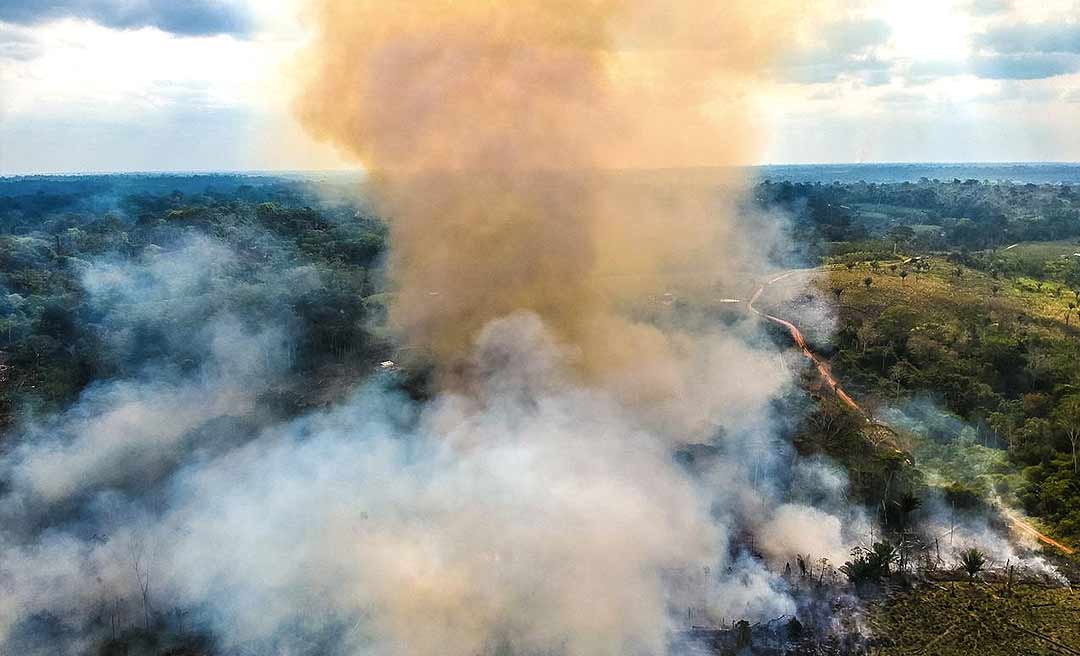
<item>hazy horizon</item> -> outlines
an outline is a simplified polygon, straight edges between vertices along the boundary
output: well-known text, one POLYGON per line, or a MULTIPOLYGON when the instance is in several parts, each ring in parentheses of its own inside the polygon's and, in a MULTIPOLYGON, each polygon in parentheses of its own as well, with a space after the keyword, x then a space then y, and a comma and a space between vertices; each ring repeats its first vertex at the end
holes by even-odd
MULTIPOLYGON (((733 167, 727 166, 631 167, 612 171, 671 171, 684 170, 691 171, 737 169, 743 169, 753 172, 767 172, 771 170, 816 169, 828 170, 886 168, 943 170, 958 169, 1042 169, 1058 167, 1077 169, 1078 179, 1074 182, 1080 182, 1080 161, 882 161, 878 162, 799 162, 767 163, 733 167)), ((320 169, 172 169, 146 170, 82 170, 0 173, 0 179, 132 176, 165 177, 217 176, 284 177, 301 177, 324 176, 342 177, 363 176, 366 170, 360 166, 352 168, 320 169)), ((994 182, 1006 178, 987 178, 994 182)), ((914 175, 913 179, 929 176, 914 175)))

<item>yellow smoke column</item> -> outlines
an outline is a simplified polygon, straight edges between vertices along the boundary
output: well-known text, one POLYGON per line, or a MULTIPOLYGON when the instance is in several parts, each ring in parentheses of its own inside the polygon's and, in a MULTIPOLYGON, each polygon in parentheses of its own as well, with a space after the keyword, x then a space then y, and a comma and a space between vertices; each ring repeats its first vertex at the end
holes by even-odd
POLYGON ((678 1, 626 0, 314 0, 315 40, 302 59, 302 90, 296 102, 296 114, 311 133, 352 155, 369 171, 375 196, 392 227, 392 274, 397 294, 391 317, 410 344, 430 352, 450 370, 459 364, 482 325, 516 310, 534 310, 565 341, 580 350, 581 370, 593 374, 653 363, 661 378, 670 343, 653 329, 616 318, 610 307, 620 295, 636 292, 652 275, 675 270, 718 271, 727 236, 725 218, 737 179, 729 168, 752 160, 754 139, 748 115, 754 85, 794 36, 799 4, 790 0, 678 1), (707 176, 630 174, 627 169, 677 169, 711 166, 707 176))

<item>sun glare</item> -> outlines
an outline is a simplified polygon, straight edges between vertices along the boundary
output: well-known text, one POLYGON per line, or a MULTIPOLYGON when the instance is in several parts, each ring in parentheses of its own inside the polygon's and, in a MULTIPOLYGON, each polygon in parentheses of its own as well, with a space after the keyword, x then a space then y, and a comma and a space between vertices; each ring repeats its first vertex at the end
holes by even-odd
POLYGON ((958 60, 966 58, 969 52, 968 30, 970 25, 955 3, 938 0, 893 0, 885 5, 883 17, 892 29, 892 43, 898 57, 916 60, 958 60))

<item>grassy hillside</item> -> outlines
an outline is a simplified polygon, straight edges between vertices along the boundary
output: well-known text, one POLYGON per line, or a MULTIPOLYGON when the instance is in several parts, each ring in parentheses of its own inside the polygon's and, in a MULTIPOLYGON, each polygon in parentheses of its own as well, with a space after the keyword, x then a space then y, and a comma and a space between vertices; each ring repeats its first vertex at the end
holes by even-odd
MULTIPOLYGON (((1055 266, 1036 278, 1023 273, 1033 267, 1008 264, 1000 251, 972 256, 904 256, 874 261, 851 253, 815 272, 774 285, 762 301, 771 311, 800 323, 816 351, 828 357, 835 375, 858 400, 897 429, 915 453, 929 482, 944 485, 958 484, 981 496, 996 494, 1019 503, 1069 540, 1080 541, 1080 478, 1075 470, 1069 433, 1080 425, 1080 418, 1068 412, 1080 389, 1080 327, 1078 294, 1063 278, 1054 278, 1055 266), (810 292, 805 292, 806 275, 811 277, 810 292)), ((1056 241, 1049 244, 1023 244, 1005 253, 1015 262, 1046 256, 1051 264, 1073 246, 1056 241)))

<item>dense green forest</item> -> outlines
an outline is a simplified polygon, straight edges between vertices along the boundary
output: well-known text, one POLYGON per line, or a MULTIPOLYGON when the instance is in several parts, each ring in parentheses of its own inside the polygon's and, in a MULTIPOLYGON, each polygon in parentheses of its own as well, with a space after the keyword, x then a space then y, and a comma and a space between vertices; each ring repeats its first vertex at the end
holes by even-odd
POLYGON ((992 184, 972 179, 944 182, 924 179, 920 181, 888 184, 862 183, 838 184, 775 182, 765 181, 755 189, 755 199, 764 206, 785 209, 796 220, 793 229, 798 242, 827 255, 830 242, 847 242, 847 249, 863 247, 866 240, 884 240, 898 243, 913 251, 978 250, 1025 241, 1061 240, 1080 235, 1080 198, 1074 186, 1047 184, 992 184))

